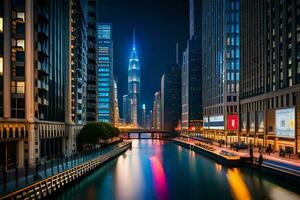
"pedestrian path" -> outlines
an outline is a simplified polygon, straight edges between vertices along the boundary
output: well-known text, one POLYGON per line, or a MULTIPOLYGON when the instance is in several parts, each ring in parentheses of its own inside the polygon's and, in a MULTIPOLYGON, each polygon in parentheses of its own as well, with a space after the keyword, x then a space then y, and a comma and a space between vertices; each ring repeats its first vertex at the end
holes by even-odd
POLYGON ((47 160, 46 164, 42 163, 38 168, 38 179, 36 176, 36 168, 29 168, 28 173, 27 181, 26 182, 25 170, 23 169, 16 180, 15 170, 10 170, 7 174, 7 180, 5 185, 4 180, 2 173, 0 176, 0 196, 16 190, 25 186, 54 175, 71 168, 77 165, 79 165, 85 162, 106 154, 111 151, 118 148, 122 144, 118 143, 116 144, 112 144, 106 147, 83 154, 79 154, 69 157, 69 159, 58 159, 52 162, 47 160))
MULTIPOLYGON (((269 155, 265 153, 263 153, 263 164, 270 167, 284 171, 287 171, 294 174, 299 175, 300 175, 300 159, 295 158, 281 157, 276 153, 272 153, 269 155)), ((206 142, 210 143, 217 151, 222 151, 222 150, 230 152, 238 155, 242 158, 250 158, 249 149, 236 151, 224 145, 221 146, 217 143, 207 140, 206 142)), ((192 143, 196 141, 201 141, 201 139, 204 143, 205 141, 206 140, 200 137, 192 137, 187 140, 192 143)), ((254 156, 256 160, 258 158, 260 154, 258 148, 254 148, 254 156)))

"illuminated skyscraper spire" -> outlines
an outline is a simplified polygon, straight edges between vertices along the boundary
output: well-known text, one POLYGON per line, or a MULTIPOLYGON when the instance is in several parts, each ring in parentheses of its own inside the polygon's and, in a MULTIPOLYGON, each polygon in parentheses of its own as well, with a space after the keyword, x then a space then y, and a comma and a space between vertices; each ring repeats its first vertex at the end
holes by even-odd
POLYGON ((136 50, 135 37, 135 28, 133 28, 133 50, 135 51, 136 50))
POLYGON ((140 67, 139 60, 137 54, 136 48, 135 33, 135 29, 133 29, 133 44, 129 61, 128 72, 128 88, 129 108, 129 113, 130 123, 136 127, 140 124, 140 110, 139 106, 140 92, 140 67))

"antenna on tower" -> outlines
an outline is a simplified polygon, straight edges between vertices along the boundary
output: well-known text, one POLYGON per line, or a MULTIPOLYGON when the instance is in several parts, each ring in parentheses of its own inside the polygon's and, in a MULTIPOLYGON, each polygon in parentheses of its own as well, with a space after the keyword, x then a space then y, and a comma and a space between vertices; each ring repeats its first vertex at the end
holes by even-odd
POLYGON ((134 51, 136 47, 135 40, 135 27, 133 27, 133 49, 134 51))

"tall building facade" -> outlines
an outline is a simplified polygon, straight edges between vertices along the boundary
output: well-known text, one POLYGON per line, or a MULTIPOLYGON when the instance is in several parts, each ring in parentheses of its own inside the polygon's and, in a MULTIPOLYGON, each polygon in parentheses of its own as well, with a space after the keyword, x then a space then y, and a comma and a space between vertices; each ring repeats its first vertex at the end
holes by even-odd
POLYGON ((118 92, 117 81, 115 80, 113 80, 114 88, 113 93, 113 97, 114 101, 113 105, 114 113, 113 111, 114 115, 114 121, 113 125, 116 126, 118 126, 119 122, 119 113, 118 98, 118 92))
POLYGON ((170 65, 168 71, 162 76, 161 81, 161 101, 162 109, 161 107, 162 119, 162 130, 173 130, 177 126, 178 122, 181 118, 181 67, 178 65, 170 65))
POLYGON ((87 40, 86 23, 86 19, 84 15, 83 8, 80 0, 70 0, 71 8, 71 29, 70 61, 71 59, 70 65, 71 71, 70 75, 71 87, 71 119, 72 123, 78 124, 82 124, 82 125, 86 123, 86 99, 87 87, 86 89, 87 83, 87 40))
POLYGON ((112 92, 113 86, 113 50, 112 29, 112 25, 108 23, 99 23, 97 27, 98 47, 98 121, 100 122, 113 123, 113 97, 112 99, 113 90, 112 92))
POLYGON ((135 38, 135 33, 134 31, 133 38, 133 46, 131 51, 131 55, 129 60, 128 73, 128 95, 129 101, 130 107, 129 105, 130 119, 130 124, 134 126, 134 127, 138 127, 140 122, 141 115, 140 102, 140 65, 139 60, 136 49, 135 38))
POLYGON ((155 93, 154 101, 153 106, 153 128, 156 130, 161 130, 162 126, 161 128, 162 123, 161 110, 161 92, 159 91, 155 93))
POLYGON ((203 69, 202 73, 203 101, 203 112, 204 136, 217 140, 222 140, 228 143, 237 142, 238 140, 238 120, 237 120, 239 112, 238 101, 239 97, 240 63, 240 38, 239 34, 240 30, 240 0, 225 0, 219 1, 203 0, 202 13, 203 18, 202 47, 203 69))
POLYGON ((146 105, 144 104, 142 104, 142 114, 141 118, 142 116, 141 125, 142 128, 146 128, 147 113, 146 112, 146 105))
MULTIPOLYGON (((73 97, 69 88, 78 87, 76 82, 69 80, 73 71, 71 63, 76 62, 69 56, 73 53, 70 46, 74 45, 70 31, 74 27, 75 16, 71 14, 73 7, 72 2, 65 0, 41 1, 35 1, 31 0, 25 1, 1 1, 0 12, 0 134, 0 165, 6 169, 10 169, 16 167, 24 167, 27 163, 31 166, 39 163, 41 157, 52 156, 63 153, 68 154, 74 152, 76 147, 75 136, 82 126, 71 118, 74 110, 71 109, 73 97)), ((82 48, 84 44, 76 45, 76 48, 82 48)))
POLYGON ((97 13, 97 5, 96 0, 88 0, 87 3, 87 58, 87 83, 86 106, 86 121, 89 122, 93 122, 97 121, 97 61, 98 63, 97 56, 97 13))
POLYGON ((290 1, 286 0, 278 1, 257 1, 241 0, 241 61, 240 102, 240 141, 249 144, 268 146, 277 151, 281 148, 287 152, 296 153, 300 154, 300 51, 300 0, 290 1))
POLYGON ((130 124, 131 121, 130 118, 131 120, 130 115, 130 110, 129 112, 130 107, 128 106, 130 106, 129 101, 130 103, 129 98, 129 97, 126 93, 126 95, 123 95, 123 112, 122 112, 125 125, 126 124, 130 124))
POLYGON ((181 120, 182 133, 196 132, 201 130, 202 124, 202 70, 201 47, 201 33, 202 27, 201 25, 202 21, 201 12, 202 4, 200 0, 190 0, 190 12, 189 10, 190 18, 190 38, 187 42, 187 47, 183 53, 181 75, 182 73, 181 80, 182 81, 181 88, 182 86, 181 92, 182 98, 181 102, 182 106, 181 115, 181 120))

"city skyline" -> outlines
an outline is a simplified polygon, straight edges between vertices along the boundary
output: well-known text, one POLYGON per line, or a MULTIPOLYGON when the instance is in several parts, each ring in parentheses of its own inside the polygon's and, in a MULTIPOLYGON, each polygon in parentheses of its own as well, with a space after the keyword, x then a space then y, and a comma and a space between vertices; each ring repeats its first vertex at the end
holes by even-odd
POLYGON ((166 0, 162 1, 158 0, 144 2, 137 0, 124 1, 120 0, 103 0, 98 8, 98 21, 112 23, 114 28, 113 34, 114 42, 114 73, 118 81, 119 101, 120 109, 123 110, 121 105, 123 95, 127 94, 127 80, 128 60, 132 45, 132 31, 135 27, 136 37, 136 45, 139 52, 140 65, 142 66, 141 73, 141 80, 147 80, 153 84, 146 84, 146 81, 141 81, 141 103, 146 105, 148 108, 152 107, 155 93, 160 87, 160 77, 166 72, 169 65, 175 63, 176 55, 176 43, 180 43, 180 49, 185 48, 187 39, 189 38, 189 26, 188 13, 189 2, 185 0, 166 0), (152 73, 154 76, 147 76, 152 73), (170 3, 174 6, 169 7, 170 3), (158 50, 161 50, 159 54, 158 50), (154 54, 151 52, 157 52, 154 54))
POLYGON ((56 199, 61 200, 102 199, 131 200, 206 199, 251 200, 300 199, 300 0, 0 0, 0 199, 56 199))

